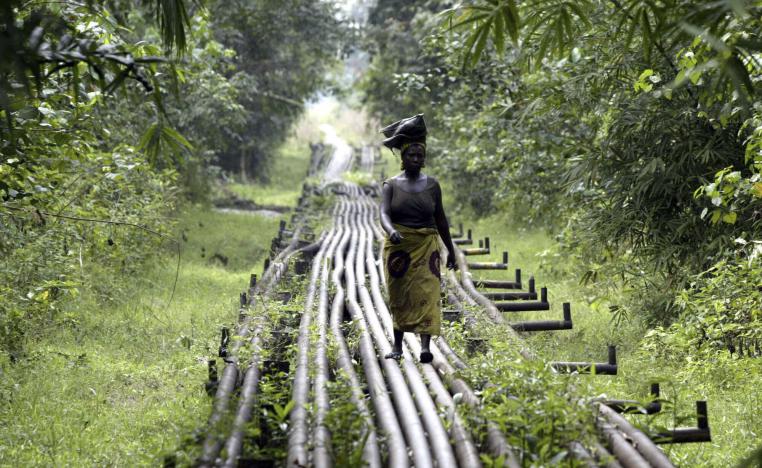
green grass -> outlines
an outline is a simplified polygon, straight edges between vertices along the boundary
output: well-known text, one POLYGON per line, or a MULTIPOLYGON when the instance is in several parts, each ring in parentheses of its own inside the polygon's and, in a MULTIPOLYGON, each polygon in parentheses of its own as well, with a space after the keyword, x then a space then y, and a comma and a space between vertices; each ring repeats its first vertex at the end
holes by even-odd
POLYGON ((762 363, 757 359, 737 359, 721 354, 688 362, 676 362, 656 359, 641 349, 641 341, 648 329, 638 315, 616 324, 607 306, 616 302, 616 296, 601 301, 601 294, 592 287, 579 285, 582 272, 556 253, 554 239, 542 230, 524 229, 502 216, 492 216, 465 223, 464 229, 472 228, 475 246, 479 237, 490 236, 492 252, 489 256, 469 257, 475 261, 501 261, 502 251, 508 250, 510 258, 508 271, 472 271, 474 278, 513 279, 514 268, 521 268, 525 286, 531 274, 535 276, 538 295, 540 287, 547 286, 552 310, 544 312, 506 313, 505 317, 510 321, 547 319, 560 320, 562 316, 562 302, 571 302, 574 330, 522 334, 538 356, 547 360, 562 360, 606 362, 608 344, 617 344, 619 376, 568 376, 571 380, 593 381, 596 393, 611 398, 646 399, 650 382, 660 382, 663 397, 671 401, 662 415, 649 419, 640 416, 628 417, 631 421, 664 428, 695 426, 695 400, 708 400, 710 425, 714 441, 710 443, 664 446, 671 459, 682 466, 733 466, 757 446, 762 435, 762 398, 758 389, 762 386, 762 363))
POLYGON ((250 200, 261 205, 273 205, 289 207, 295 206, 301 193, 302 183, 306 180, 310 159, 309 141, 293 134, 279 149, 270 172, 270 180, 268 184, 258 183, 230 183, 225 186, 240 198, 250 200))
POLYGON ((180 218, 178 231, 185 231, 188 241, 182 243, 182 257, 176 290, 172 302, 168 304, 176 272, 176 254, 163 254, 141 277, 124 278, 123 289, 113 294, 120 301, 104 305, 86 292, 74 300, 56 322, 56 326, 28 344, 29 358, 12 365, 6 361, 2 362, 0 421, 0 466, 80 466, 111 465, 115 466, 158 465, 164 454, 187 448, 186 456, 192 456, 193 449, 187 442, 195 429, 203 426, 211 407, 211 401, 204 391, 207 358, 217 353, 219 326, 235 321, 239 293, 247 287, 250 273, 261 274, 262 262, 271 237, 277 232, 278 219, 242 214, 221 214, 202 208, 189 208, 180 218), (211 258, 216 252, 228 258, 227 266, 211 258))

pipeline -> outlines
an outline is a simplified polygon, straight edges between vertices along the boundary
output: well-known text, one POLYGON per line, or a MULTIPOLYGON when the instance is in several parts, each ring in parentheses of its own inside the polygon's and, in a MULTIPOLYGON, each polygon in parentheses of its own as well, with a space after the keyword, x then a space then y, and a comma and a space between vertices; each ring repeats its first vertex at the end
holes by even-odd
MULTIPOLYGON (((415 398, 415 403, 421 414, 421 418, 428 433, 431 449, 438 466, 457 466, 454 454, 446 431, 438 414, 436 406, 433 401, 409 351, 403 347, 403 354, 404 358, 401 364, 408 383, 408 387, 415 398)), ((361 301, 366 312, 366 317, 371 327, 372 333, 383 355, 391 351, 391 328, 383 327, 380 321, 389 318, 383 300, 379 303, 374 304, 364 281, 358 283, 361 301)), ((370 245, 366 241, 367 236, 365 229, 359 229, 359 244, 360 248, 357 258, 356 266, 359 276, 364 278, 365 253, 362 248, 363 245, 370 245)), ((371 279, 371 286, 378 286, 377 280, 371 279)), ((395 369, 400 369, 393 360, 386 360, 395 363, 395 369)), ((374 268, 370 273, 372 279, 375 272, 374 268)))
MULTIPOLYGON (((291 242, 273 258, 258 285, 253 279, 248 299, 242 294, 241 323, 235 333, 250 342, 253 352, 245 370, 231 435, 224 441, 222 434, 207 433, 198 466, 238 466, 245 430, 251 419, 261 376, 262 333, 265 317, 244 314, 244 303, 251 307, 269 296, 271 289, 285 275, 288 258, 297 253, 314 254, 297 341, 298 346, 292 392, 287 466, 329 467, 334 465, 331 437, 326 418, 330 409, 328 344, 329 338, 336 346, 336 365, 350 383, 350 401, 367 424, 364 431, 356 436, 362 443, 362 461, 370 467, 391 466, 441 467, 480 466, 479 450, 458 411, 452 395, 459 394, 461 403, 477 409, 481 402, 469 385, 456 374, 467 366, 441 336, 431 341, 431 352, 435 356, 431 365, 417 364, 421 341, 409 333, 405 338, 402 362, 378 358, 391 350, 393 324, 382 292, 386 287, 381 251, 385 237, 377 221, 378 205, 354 184, 338 184, 332 188, 340 198, 333 208, 333 227, 317 241, 304 247, 305 241, 299 240, 304 227, 300 224, 292 231, 280 231, 292 236, 291 242), (342 323, 345 307, 359 333, 359 348, 370 404, 366 399, 345 338, 342 323), (224 443, 225 462, 217 458, 224 443), (329 285, 336 291, 329 301, 329 285), (308 414, 308 408, 314 408, 312 420, 308 414)), ((607 466, 668 468, 673 466, 663 453, 650 439, 605 405, 599 403, 597 425, 617 461, 604 458, 609 452, 598 443, 590 447, 598 460, 607 466)), ((460 282, 452 271, 446 271, 445 281, 450 302, 463 309, 463 304, 478 305, 493 322, 508 325, 493 303, 477 290, 470 276, 463 252, 455 251, 461 274, 460 282)), ((230 346, 222 376, 219 380, 209 427, 215 429, 220 426, 231 402, 240 377, 238 354, 244 340, 235 340, 230 346)), ((507 467, 518 468, 520 464, 497 425, 486 420, 487 432, 482 449, 495 457, 503 455, 507 467)), ((579 459, 592 467, 592 456, 580 443, 574 443, 568 450, 579 459)), ((524 342, 511 330, 510 334, 519 347, 524 342)), ((520 349, 526 359, 534 359, 528 349, 520 349)), ((525 298, 519 293, 503 293, 511 298, 525 298)))
MULTIPOLYGON (((441 440, 436 439, 445 433, 433 407, 434 422, 431 414, 432 406, 426 406, 426 400, 424 395, 416 394, 413 388, 408 387, 398 363, 391 359, 382 359, 382 363, 397 411, 402 421, 408 444, 413 453, 413 460, 416 466, 433 466, 432 454, 428 445, 421 442, 427 440, 424 430, 424 426, 429 430, 430 442, 435 450, 443 445, 441 440), (415 401, 410 394, 415 394, 415 401), (422 415, 418 417, 419 410, 422 415), (434 424, 440 424, 439 428, 434 424)), ((354 235, 352 239, 352 245, 347 258, 347 284, 359 292, 363 314, 363 319, 370 332, 379 354, 383 356, 391 351, 391 346, 381 330, 375 315, 372 304, 369 304, 367 291, 364 287, 364 281, 356 281, 357 276, 364 279, 364 273, 360 275, 356 267, 364 262, 362 246, 362 239, 364 232, 359 230, 357 216, 351 219, 354 235)), ((441 462, 447 460, 447 454, 441 455, 437 458, 441 462)), ((448 446, 444 449, 452 454, 452 449, 448 446)), ((433 404, 429 398, 427 402, 433 404)))
MULTIPOLYGON (((243 343, 243 339, 235 341, 225 357, 225 364, 222 377, 219 381, 214 397, 213 408, 206 425, 210 428, 204 440, 201 455, 197 461, 197 465, 202 467, 214 465, 225 442, 223 435, 218 432, 218 428, 223 420, 231 401, 231 397, 238 383, 239 373, 237 358, 238 353, 243 343)), ((281 279, 286 266, 280 261, 295 250, 302 227, 300 224, 294 231, 288 247, 278 254, 276 258, 278 262, 271 264, 263 276, 263 281, 258 284, 255 289, 263 300, 269 294, 271 287, 281 279)), ((246 316, 236 330, 236 334, 242 338, 247 338, 251 335, 251 340, 255 351, 249 363, 249 369, 258 365, 251 365, 258 362, 258 350, 261 340, 259 336, 262 327, 262 323, 257 323, 253 331, 251 328, 252 317, 246 316)), ((259 379, 258 371, 247 371, 244 380, 248 394, 252 395, 259 379)), ((241 448, 237 438, 242 439, 239 431, 234 433, 237 439, 232 442, 231 448, 235 451, 236 447, 241 448)), ((248 301, 249 308, 254 304, 254 294, 250 294, 248 301)), ((245 423, 243 415, 240 420, 236 418, 236 423, 245 423)), ((244 404, 250 404, 251 400, 246 402, 244 397, 244 404)))
MULTIPOLYGON (((622 417, 610 408, 600 404, 596 406, 598 412, 605 416, 606 421, 598 419, 599 428, 607 440, 618 461, 625 467, 631 467, 652 466, 660 468, 667 468, 673 466, 659 448, 644 434, 633 427, 622 417), (636 441, 637 450, 612 427, 614 424, 627 433, 629 440, 636 441)), ((456 249, 458 262, 461 272, 461 280, 463 292, 454 274, 447 275, 451 286, 456 292, 456 297, 463 299, 472 304, 476 303, 485 308, 491 318, 495 318, 496 312, 500 319, 497 323, 503 323, 502 319, 496 306, 477 290, 472 282, 465 257, 460 250, 456 249), (467 295, 462 293, 467 291, 467 295)), ((528 349, 522 349, 520 354, 529 359, 533 358, 528 349)), ((616 361, 610 357, 606 365, 613 366, 612 372, 615 373, 616 361)), ((547 292, 543 287, 542 294, 543 298, 541 302, 546 303, 547 292)), ((523 341, 516 335, 517 343, 523 341)), ((609 349, 609 355, 611 356, 613 350, 609 349)), ((565 312, 568 307, 565 303, 565 312)), ((598 364, 596 368, 604 365, 598 364)), ((529 283, 533 283, 532 278, 529 283)), ((517 283, 519 278, 517 274, 517 283)))
POLYGON ((626 419, 604 404, 598 404, 597 408, 601 416, 603 417, 620 431, 627 435, 628 439, 632 441, 636 449, 640 454, 649 464, 655 468, 674 468, 674 466, 660 449, 644 434, 632 426, 626 419))
POLYGON ((315 370, 313 388, 316 409, 315 420, 313 458, 314 465, 319 468, 332 466, 330 443, 331 435, 325 424, 325 419, 330 406, 327 385, 328 380, 327 337, 326 331, 328 320, 328 283, 331 266, 331 259, 335 252, 341 251, 337 246, 344 244, 348 233, 342 221, 347 215, 347 206, 342 200, 338 205, 338 216, 333 219, 338 226, 337 233, 333 238, 321 262, 319 297, 317 312, 315 316, 318 336, 315 351, 315 370))
MULTIPOLYGON (((376 262, 372 254, 372 242, 373 238, 371 224, 369 220, 373 210, 368 209, 367 203, 363 203, 360 221, 360 244, 365 246, 365 259, 362 254, 358 256, 357 267, 358 276, 364 277, 364 262, 370 273, 370 284, 373 295, 372 302, 364 283, 360 285, 360 292, 366 305, 365 310, 374 309, 383 324, 387 337, 391 337, 393 328, 390 315, 380 292, 379 283, 374 266, 376 262)), ((454 411, 454 402, 431 366, 422 365, 425 374, 429 375, 429 383, 428 388, 434 393, 437 403, 449 410, 453 416, 453 436, 459 461, 465 466, 481 466, 478 454, 469 435, 464 429, 463 425, 458 416, 454 411), (432 379, 427 370, 434 371, 432 379)), ((412 354, 420 354, 420 343, 409 333, 405 340, 408 349, 404 350, 405 360, 404 364, 408 381, 415 393, 418 401, 418 395, 424 393, 428 396, 426 386, 415 365, 412 354)), ((438 448, 432 443, 436 456, 438 448)), ((450 446, 447 442, 448 452, 452 452, 450 446)), ((447 463, 455 463, 447 457, 447 463)), ((438 429, 441 423, 437 417, 438 429)), ((437 411, 432 401, 433 410, 437 411)), ((429 429, 430 438, 433 434, 429 429)), ((425 400, 430 401, 430 397, 425 400)))
MULTIPOLYGON (((246 426, 251 419, 252 412, 255 404, 259 381, 261 377, 260 360, 260 354, 262 345, 261 332, 264 324, 260 319, 257 323, 251 342, 252 348, 252 355, 245 373, 240 395, 239 402, 231 433, 225 445, 227 456, 223 466, 227 468, 238 466, 238 458, 241 454, 246 426)), ((293 238, 289 246, 276 256, 276 262, 271 267, 276 269, 274 274, 270 276, 264 275, 265 280, 250 291, 248 307, 255 305, 254 295, 259 291, 263 290, 269 292, 272 286, 280 281, 282 275, 286 270, 278 265, 286 265, 291 256, 303 250, 297 250, 298 240, 302 227, 298 227, 294 232, 293 238), (261 284, 265 284, 264 289, 261 284)), ((324 231, 319 240, 314 243, 319 246, 325 237, 324 231)))
MULTIPOLYGON (((353 366, 351 357, 341 327, 341 323, 345 298, 345 291, 340 278, 340 273, 343 269, 344 260, 342 255, 335 255, 335 268, 332 275, 332 282, 336 289, 336 293, 333 299, 330 320, 330 325, 337 349, 337 364, 351 384, 351 400, 367 424, 367 432, 362 436, 365 440, 365 445, 363 449, 363 461, 369 468, 377 468, 381 466, 381 458, 378 445, 378 440, 371 416, 363 394, 359 380, 353 366)), ((345 248, 341 247, 336 252, 343 252, 345 248)), ((341 246, 345 246, 343 240, 341 246)), ((404 440, 402 446, 404 450, 404 440)), ((388 406, 391 407, 391 401, 388 406)))
MULTIPOLYGON (((424 429, 426 422, 431 423, 424 409, 420 419, 415 403, 411 394, 413 390, 408 388, 403 374, 396 361, 382 358, 385 354, 391 351, 391 346, 381 330, 372 310, 368 309, 367 302, 363 294, 364 286, 358 280, 355 271, 357 260, 362 254, 362 250, 358 249, 360 243, 358 238, 361 234, 357 228, 356 221, 353 217, 352 221, 354 225, 352 243, 348 253, 345 273, 347 286, 351 290, 358 290, 364 307, 359 307, 361 315, 353 318, 362 320, 369 331, 377 350, 382 357, 381 362, 401 424, 413 456, 413 462, 416 467, 433 467, 432 455, 429 447, 424 429)), ((424 400, 424 395, 420 395, 420 399, 424 400)), ((447 449, 451 454, 451 447, 447 449)))
MULTIPOLYGON (((307 427, 307 410, 309 386, 309 356, 310 342, 309 331, 312 319, 312 312, 322 260, 331 243, 335 242, 336 236, 335 228, 332 228, 324 240, 320 249, 313 260, 309 285, 307 291, 304 310, 300 324, 297 342, 298 351, 295 374, 293 383, 292 398, 294 406, 290 414, 290 423, 291 431, 289 432, 287 466, 308 466, 308 454, 306 446, 308 440, 307 427)), ((334 207, 334 217, 338 208, 334 207)))
MULTIPOLYGON (((387 442, 387 449, 389 453, 388 466, 403 467, 409 466, 407 447, 400 424, 389 394, 386 390, 386 386, 371 338, 364 320, 360 306, 357 302, 357 293, 354 287, 354 273, 346 271, 345 280, 347 287, 347 308, 359 330, 360 338, 360 351, 365 372, 365 378, 376 413, 376 420, 387 442)), ((349 248, 347 259, 354 255, 352 250, 356 248, 353 243, 349 248)), ((406 429, 405 434, 413 432, 406 429)), ((401 421, 404 425, 408 421, 401 421)))

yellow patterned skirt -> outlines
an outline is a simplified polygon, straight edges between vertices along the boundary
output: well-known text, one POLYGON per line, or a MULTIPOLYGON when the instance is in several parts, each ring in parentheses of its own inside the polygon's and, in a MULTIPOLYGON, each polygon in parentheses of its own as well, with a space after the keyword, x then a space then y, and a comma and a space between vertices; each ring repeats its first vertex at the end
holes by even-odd
POLYGON ((439 335, 441 326, 440 297, 440 260, 438 234, 435 228, 412 228, 394 224, 395 228, 403 238, 400 244, 395 245, 387 240, 384 246, 384 261, 389 293, 389 303, 395 329, 406 332, 439 335))

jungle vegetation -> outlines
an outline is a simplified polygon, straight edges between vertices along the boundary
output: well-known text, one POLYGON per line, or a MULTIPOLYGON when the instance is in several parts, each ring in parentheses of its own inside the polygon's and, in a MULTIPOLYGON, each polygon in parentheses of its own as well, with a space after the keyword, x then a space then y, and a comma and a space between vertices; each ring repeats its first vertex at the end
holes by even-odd
POLYGON ((484 0, 469 2, 380 0, 371 14, 367 46, 374 56, 363 84, 366 104, 379 116, 427 113, 432 129, 432 167, 454 190, 453 202, 463 211, 479 216, 502 212, 508 225, 543 227, 555 236, 581 282, 595 286, 615 318, 641 317, 654 326, 667 327, 684 350, 727 350, 742 353, 762 339, 762 105, 758 96, 762 87, 760 9, 754 2, 730 1, 713 2, 613 0, 567 2, 484 0))
POLYGON ((62 312, 62 304, 86 290, 98 294, 105 304, 118 299, 119 283, 139 272, 146 259, 159 251, 179 252, 178 240, 169 235, 178 205, 206 199, 211 182, 223 176, 265 182, 275 149, 300 113, 305 100, 326 83, 327 73, 335 63, 343 34, 332 3, 316 0, 248 0, 243 2, 166 0, 84 0, 80 2, 46 2, 9 0, 0 5, 0 335, 0 351, 11 362, 24 358, 27 339, 48 327, 64 326, 75 319, 62 312))
MULTIPOLYGON (((757 355, 762 342, 762 143, 760 6, 745 0, 706 1, 582 0, 569 2, 497 0, 377 0, 361 47, 371 52, 371 66, 360 84, 365 106, 383 123, 423 111, 431 127, 429 169, 444 180, 455 216, 478 218, 499 213, 510 229, 542 229, 552 237, 559 269, 597 292, 592 301, 608 309, 615 324, 636 317, 649 325, 639 349, 678 368, 686 359, 707 376, 718 354, 739 363, 732 378, 762 379, 757 355)), ((117 319, 102 320, 117 329, 133 314, 123 299, 138 290, 146 268, 158 251, 165 264, 186 244, 204 248, 196 235, 226 237, 202 223, 223 223, 221 215, 197 212, 179 223, 179 208, 205 202, 218 180, 261 184, 271 179, 277 149, 302 112, 305 100, 334 85, 329 77, 352 33, 337 17, 334 3, 322 0, 88 0, 61 2, 6 0, 0 7, 0 370, 37 366, 36 340, 56 330, 76 330, 101 319, 76 315, 117 312, 117 319), (69 307, 85 294, 88 310, 69 307)), ((567 387, 550 388, 547 369, 537 364, 535 386, 515 388, 540 407, 543 394, 565 399, 567 387)), ((15 382, 5 378, 0 389, 0 404, 11 407, 15 382)), ((183 335, 177 346, 204 353, 202 340, 183 335)), ((495 364, 490 377, 506 385, 518 385, 495 364)), ((245 278, 247 265, 256 255, 236 262, 236 274, 245 278)), ((543 412, 527 407, 526 420, 548 419, 543 412)), ((210 305, 215 292, 207 280, 203 304, 210 305)), ((235 233, 245 233, 248 220, 235 219, 235 233)), ((173 265, 162 264, 160 278, 172 276, 173 265)), ((91 375, 91 387, 80 393, 102 392, 91 375)), ((97 454, 108 461, 110 445, 97 454)), ((237 276, 224 282, 233 292, 237 276)), ((269 219, 258 235, 275 225, 269 219)), ((143 340, 153 347, 158 335, 143 340)), ((195 257, 199 270, 209 265, 195 257)))

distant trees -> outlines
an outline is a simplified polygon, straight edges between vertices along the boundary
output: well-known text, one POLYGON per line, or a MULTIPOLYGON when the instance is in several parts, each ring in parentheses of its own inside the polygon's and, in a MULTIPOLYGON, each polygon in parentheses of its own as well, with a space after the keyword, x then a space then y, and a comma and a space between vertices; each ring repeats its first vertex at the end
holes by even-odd
POLYGON ((241 106, 240 125, 225 128, 228 144, 221 146, 216 159, 222 168, 239 173, 243 178, 266 179, 267 163, 274 150, 302 109, 302 101, 314 94, 326 81, 327 72, 336 62, 343 30, 332 3, 319 0, 246 0, 233 5, 225 1, 216 1, 209 5, 213 37, 234 53, 228 60, 232 67, 225 73, 237 92, 237 103, 241 106))

